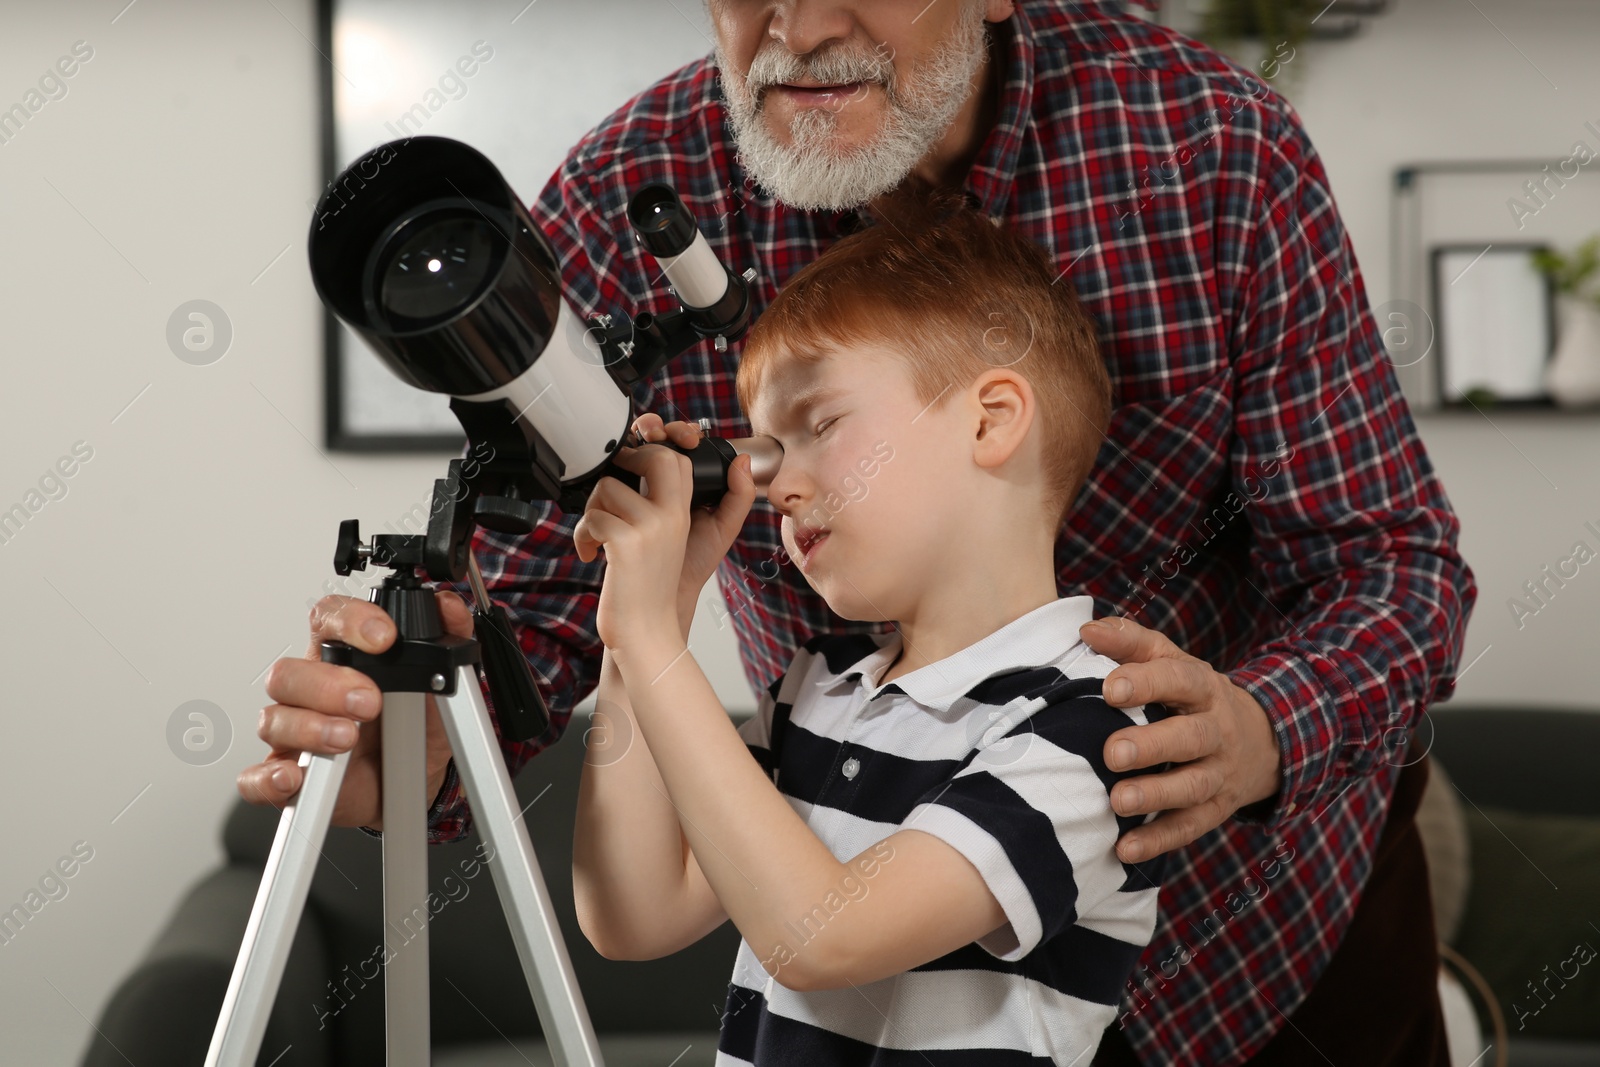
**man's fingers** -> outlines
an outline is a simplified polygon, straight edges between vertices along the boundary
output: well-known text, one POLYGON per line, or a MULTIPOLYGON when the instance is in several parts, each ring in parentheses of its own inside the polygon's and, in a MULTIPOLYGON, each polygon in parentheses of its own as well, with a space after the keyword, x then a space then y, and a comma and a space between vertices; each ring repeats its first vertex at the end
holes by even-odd
POLYGON ((1162 657, 1146 662, 1127 662, 1108 673, 1102 684, 1103 695, 1107 702, 1120 707, 1159 702, 1172 709, 1208 708, 1217 695, 1215 684, 1217 674, 1203 661, 1189 657, 1177 658, 1162 657))
POLYGON ((314 605, 310 613, 311 645, 308 658, 320 659, 319 643, 323 640, 339 640, 367 652, 382 652, 390 646, 396 634, 393 622, 382 608, 372 602, 344 596, 330 595, 322 598, 314 605))
MULTIPOLYGON (((461 637, 471 637, 474 633, 474 624, 471 611, 462 597, 452 590, 438 590, 436 596, 442 621, 447 633, 461 637)), ((481 610, 487 610, 489 605, 480 605, 481 610)))
POLYGON ((1220 825, 1226 816, 1218 802, 1213 800, 1194 807, 1165 812, 1149 823, 1129 831, 1120 838, 1117 845, 1117 854, 1123 862, 1138 862, 1185 846, 1220 825))
MULTIPOLYGON (((266 682, 267 695, 280 703, 327 714, 367 720, 375 718, 381 707, 381 694, 376 685, 368 676, 350 667, 285 657, 275 662, 269 670, 266 682)), ((303 747, 285 743, 285 747, 298 748, 303 747)))
POLYGON ((1183 715, 1179 714, 1150 724, 1125 727, 1111 734, 1107 739, 1103 752, 1107 767, 1118 771, 1151 766, 1168 761, 1185 762, 1202 758, 1215 752, 1220 746, 1220 738, 1214 717, 1206 714, 1183 715))
POLYGON ((249 767, 239 773, 236 784, 241 797, 250 803, 281 807, 300 789, 302 774, 296 760, 288 759, 270 759, 249 767))
POLYGON ((1111 792, 1113 807, 1119 815, 1134 815, 1190 807, 1201 804, 1216 796, 1225 783, 1223 774, 1214 761, 1202 760, 1195 763, 1184 764, 1163 773, 1140 775, 1118 782, 1111 792))
POLYGON ((276 749, 313 752, 317 754, 336 755, 353 747, 359 736, 360 724, 355 721, 283 704, 274 704, 262 708, 258 724, 258 736, 276 749))
POLYGON ((1122 663, 1147 661, 1169 655, 1184 656, 1182 652, 1161 632, 1144 626, 1131 619, 1120 616, 1105 616, 1080 626, 1080 637, 1096 650, 1122 663))

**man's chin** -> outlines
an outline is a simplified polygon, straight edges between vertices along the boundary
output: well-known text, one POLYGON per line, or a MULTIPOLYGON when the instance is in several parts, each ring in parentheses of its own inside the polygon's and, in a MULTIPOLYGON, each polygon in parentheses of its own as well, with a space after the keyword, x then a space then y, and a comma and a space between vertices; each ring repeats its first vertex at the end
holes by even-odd
POLYGON ((886 118, 881 127, 854 128, 835 121, 832 115, 802 116, 794 129, 781 121, 781 114, 771 114, 751 115, 746 126, 734 121, 734 138, 747 173, 775 198, 798 210, 838 211, 858 209, 900 184, 928 148, 891 129, 886 118))
POLYGON ((867 114, 864 109, 858 113, 826 115, 827 109, 769 107, 762 109, 761 118, 769 138, 775 143, 790 151, 798 147, 793 127, 795 118, 806 119, 808 110, 825 112, 811 121, 821 120, 830 126, 825 133, 814 130, 802 140, 807 151, 819 151, 835 158, 848 157, 865 150, 881 137, 884 119, 880 113, 867 114))

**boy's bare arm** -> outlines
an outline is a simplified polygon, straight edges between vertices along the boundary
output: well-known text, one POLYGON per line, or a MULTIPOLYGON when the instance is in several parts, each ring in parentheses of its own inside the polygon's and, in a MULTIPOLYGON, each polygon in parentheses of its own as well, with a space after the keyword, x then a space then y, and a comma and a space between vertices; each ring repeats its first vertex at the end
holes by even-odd
POLYGON ((610 648, 603 655, 594 724, 585 737, 586 753, 580 782, 573 855, 574 897, 580 926, 597 951, 613 959, 651 959, 672 953, 699 939, 727 918, 704 877, 686 863, 689 850, 664 783, 638 726, 610 648))
POLYGON ((663 640, 619 655, 616 665, 626 683, 642 737, 649 739, 654 762, 704 879, 768 973, 793 990, 836 988, 867 975, 871 981, 935 959, 1003 925, 1006 917, 978 871, 960 852, 936 837, 913 830, 900 831, 848 861, 840 862, 786 801, 753 758, 685 644, 663 640), (856 899, 849 894, 866 879, 872 890, 856 899))
POLYGON ((901 829, 850 860, 848 866, 859 874, 850 895, 837 902, 817 940, 827 937, 826 967, 809 976, 809 990, 856 987, 898 974, 962 948, 1007 923, 1007 917, 977 868, 959 851, 939 837, 914 829, 901 829))

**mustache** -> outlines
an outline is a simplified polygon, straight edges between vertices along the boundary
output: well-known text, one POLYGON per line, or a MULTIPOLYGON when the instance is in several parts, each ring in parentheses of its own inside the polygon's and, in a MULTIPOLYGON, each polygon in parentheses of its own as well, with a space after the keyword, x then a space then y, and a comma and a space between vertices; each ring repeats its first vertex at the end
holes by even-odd
POLYGON ((747 89, 758 98, 770 86, 805 80, 826 84, 877 83, 892 91, 894 87, 894 71, 891 53, 887 54, 880 50, 862 50, 843 46, 831 48, 824 52, 799 55, 791 52, 779 42, 773 40, 755 56, 746 77, 747 89))

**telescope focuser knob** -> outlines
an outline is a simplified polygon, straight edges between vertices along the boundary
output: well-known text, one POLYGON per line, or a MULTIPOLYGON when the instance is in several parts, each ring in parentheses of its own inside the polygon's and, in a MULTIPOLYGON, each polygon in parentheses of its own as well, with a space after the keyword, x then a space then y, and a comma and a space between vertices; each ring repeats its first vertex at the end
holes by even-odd
POLYGON ((336 573, 342 576, 350 574, 352 570, 364 570, 371 555, 371 547, 361 544, 358 520, 352 519, 341 522, 337 539, 334 566, 336 573))
POLYGON ((530 503, 513 497, 485 495, 478 498, 475 508, 475 518, 478 525, 503 534, 527 534, 532 532, 536 524, 536 515, 533 507, 530 503))

